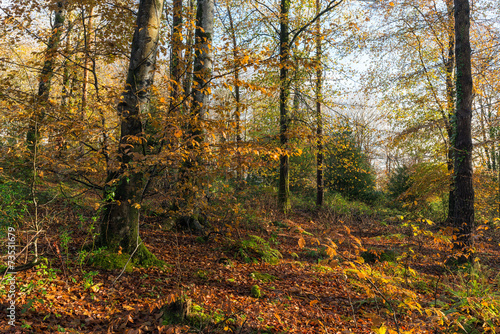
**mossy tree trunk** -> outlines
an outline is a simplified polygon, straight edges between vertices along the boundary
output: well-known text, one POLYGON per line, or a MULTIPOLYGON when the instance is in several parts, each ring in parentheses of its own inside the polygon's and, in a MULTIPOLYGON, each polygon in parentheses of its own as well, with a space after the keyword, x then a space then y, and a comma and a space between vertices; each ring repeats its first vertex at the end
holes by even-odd
POLYGON ((121 130, 119 148, 119 169, 109 173, 104 193, 106 204, 101 224, 100 237, 100 244, 115 252, 120 248, 125 252, 130 253, 137 251, 137 256, 144 257, 149 254, 143 246, 139 247, 139 219, 142 194, 145 183, 141 162, 145 159, 145 139, 141 120, 141 116, 148 111, 150 104, 150 90, 153 83, 160 29, 161 18, 164 0, 140 0, 136 27, 131 46, 131 54, 125 90, 118 105, 118 112, 121 119, 121 130))
POLYGON ((471 255, 473 244, 472 234, 474 229, 474 192, 472 180, 473 171, 472 166, 472 148, 473 150, 471 131, 472 107, 472 99, 473 83, 471 71, 471 52, 469 32, 470 26, 470 8, 468 0, 454 0, 455 8, 454 12, 455 24, 455 46, 456 68, 456 103, 455 122, 456 132, 454 149, 455 201, 454 224, 456 232, 455 248, 460 250, 467 255, 471 255))

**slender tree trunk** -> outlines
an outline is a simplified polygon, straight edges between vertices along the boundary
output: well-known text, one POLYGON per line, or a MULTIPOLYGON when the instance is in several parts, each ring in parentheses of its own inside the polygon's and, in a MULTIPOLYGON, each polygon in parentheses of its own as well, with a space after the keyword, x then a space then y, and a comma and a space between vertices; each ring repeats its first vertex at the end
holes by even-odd
POLYGON ((183 7, 182 0, 173 0, 173 24, 172 35, 171 50, 170 73, 171 90, 170 99, 171 97, 170 103, 169 112, 173 112, 179 102, 179 99, 182 85, 181 82, 181 78, 183 70, 182 61, 182 34, 183 22, 182 11, 183 7))
POLYGON ((146 248, 141 243, 139 236, 139 213, 143 189, 145 183, 143 173, 140 165, 145 153, 145 142, 140 115, 147 113, 150 105, 150 90, 153 83, 163 6, 164 0, 141 0, 139 6, 136 27, 131 46, 131 54, 125 90, 118 105, 118 110, 121 120, 121 129, 119 149, 119 155, 120 170, 109 174, 104 195, 107 202, 101 224, 100 239, 102 245, 107 246, 109 250, 116 251, 121 247, 124 252, 131 253, 138 249, 137 255, 142 259, 145 254, 146 248))
POLYGON ((191 107, 188 128, 188 143, 187 145, 190 155, 181 168, 179 184, 181 184, 182 194, 185 208, 190 201, 197 203, 204 193, 200 178, 202 165, 202 155, 199 150, 202 148, 204 140, 203 131, 203 121, 208 110, 208 98, 210 94, 210 90, 209 83, 211 79, 213 58, 212 41, 214 18, 214 0, 197 0, 196 22, 194 51, 192 91, 193 101, 191 107))
POLYGON ((233 21, 229 4, 227 7, 231 33, 233 48, 234 77, 235 105, 235 110, 234 114, 236 126, 236 133, 237 163, 236 174, 238 182, 242 181, 243 176, 242 169, 241 153, 239 150, 241 146, 242 137, 241 134, 241 108, 240 93, 239 70, 239 57, 237 41, 236 37, 236 33, 233 21))
POLYGON ((457 96, 456 105, 456 126, 455 149, 454 155, 455 161, 455 214, 454 225, 457 230, 457 236, 455 244, 456 248, 461 250, 467 255, 471 255, 473 243, 472 234, 474 230, 474 192, 472 178, 473 171, 472 166, 472 144, 471 129, 472 107, 472 97, 473 83, 471 71, 471 52, 469 32, 470 24, 470 9, 468 0, 454 0, 455 8, 454 14, 455 20, 455 37, 456 77, 456 92, 457 96))
POLYGON ((57 52, 60 42, 64 24, 66 12, 66 1, 59 1, 57 4, 57 9, 55 12, 54 26, 47 45, 44 62, 39 81, 38 92, 35 105, 36 109, 30 123, 27 133, 26 139, 28 147, 33 153, 40 139, 40 122, 44 119, 47 109, 49 106, 49 98, 54 67, 54 63, 56 58, 57 52))
POLYGON ((279 105, 280 115, 280 130, 279 128, 281 150, 285 152, 280 155, 279 176, 278 203, 280 210, 285 213, 290 210, 289 173, 289 156, 286 151, 288 147, 289 137, 288 139, 289 119, 289 110, 288 102, 290 93, 290 89, 288 79, 288 70, 290 54, 289 35, 289 20, 290 0, 281 0, 280 9, 280 36, 279 45, 280 83, 279 105))
POLYGON ((193 85, 192 89, 193 103, 191 110, 190 133, 193 139, 199 143, 203 142, 203 127, 202 122, 208 109, 208 98, 210 94, 209 82, 212 74, 212 66, 213 58, 212 41, 214 18, 214 0, 198 0, 197 5, 195 40, 194 50, 195 56, 193 66, 193 85))
MULTIPOLYGON (((193 68, 192 67, 193 62, 194 42, 194 30, 188 25, 188 29, 185 53, 184 60, 186 64, 186 69, 185 74, 183 78, 183 82, 184 98, 183 100, 184 110, 189 110, 189 108, 193 76, 192 75, 193 68)), ((194 0, 189 0, 189 16, 191 21, 196 19, 194 16, 194 0)))
MULTIPOLYGON (((198 0, 197 5, 197 9, 196 20, 197 24, 195 32, 195 44, 194 48, 195 56, 193 68, 193 93, 194 99, 192 111, 192 117, 200 121, 204 119, 205 114, 207 110, 208 97, 210 94, 209 82, 211 78, 212 72, 213 53, 212 44, 214 17, 214 0, 198 0)), ((201 138, 201 123, 195 126, 193 135, 201 138)))
MULTIPOLYGON (((321 23, 319 18, 316 23, 316 60, 317 64, 316 73, 316 126, 317 166, 316 181, 317 185, 316 204, 319 208, 323 205, 324 197, 323 163, 323 121, 321 104, 322 96, 322 62, 321 33, 321 23)), ((316 15, 319 15, 320 11, 320 4, 319 0, 316 0, 316 15)))
POLYGON ((83 33, 84 43, 84 55, 83 74, 82 91, 81 108, 80 115, 82 120, 86 119, 86 114, 88 94, 89 69, 90 51, 90 42, 89 40, 92 28, 92 21, 93 11, 94 7, 92 5, 88 11, 83 7, 81 12, 82 20, 83 33), (88 20, 86 23, 86 14, 88 12, 88 20))
POLYGON ((447 114, 446 127, 448 138, 447 167, 450 177, 450 184, 448 210, 447 225, 453 225, 455 206, 455 190, 453 164, 454 166, 454 148, 455 126, 454 120, 455 108, 455 88, 453 80, 453 75, 455 63, 455 40, 454 29, 453 6, 453 0, 446 0, 447 5, 448 33, 448 53, 445 65, 446 78, 447 114))
POLYGON ((70 33, 68 32, 66 41, 65 52, 66 57, 63 64, 63 72, 62 87, 61 106, 66 107, 68 103, 70 96, 70 81, 71 79, 70 70, 71 54, 70 56, 71 38, 70 33))

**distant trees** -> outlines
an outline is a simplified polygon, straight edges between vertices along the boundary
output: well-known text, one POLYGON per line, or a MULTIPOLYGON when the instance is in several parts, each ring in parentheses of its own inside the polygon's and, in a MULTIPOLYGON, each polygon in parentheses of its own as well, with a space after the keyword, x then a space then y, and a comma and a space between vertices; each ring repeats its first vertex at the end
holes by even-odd
POLYGON ((360 147, 356 145, 350 132, 344 131, 345 132, 334 133, 326 141, 324 150, 325 164, 325 187, 332 192, 337 192, 350 199, 370 202, 376 199, 375 188, 375 175, 370 164, 367 156, 362 151, 360 147))

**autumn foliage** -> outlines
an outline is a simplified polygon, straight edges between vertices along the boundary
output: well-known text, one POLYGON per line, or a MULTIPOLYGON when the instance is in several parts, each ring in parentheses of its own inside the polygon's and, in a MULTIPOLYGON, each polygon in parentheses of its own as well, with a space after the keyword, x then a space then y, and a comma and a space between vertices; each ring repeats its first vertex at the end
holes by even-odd
POLYGON ((127 0, 22 0, 2 2, 0 36, 0 240, 2 309, 0 331, 18 333, 423 333, 495 333, 500 331, 500 243, 500 181, 498 55, 498 8, 491 1, 479 0, 470 9, 468 0, 367 2, 282 0, 271 2, 127 0))

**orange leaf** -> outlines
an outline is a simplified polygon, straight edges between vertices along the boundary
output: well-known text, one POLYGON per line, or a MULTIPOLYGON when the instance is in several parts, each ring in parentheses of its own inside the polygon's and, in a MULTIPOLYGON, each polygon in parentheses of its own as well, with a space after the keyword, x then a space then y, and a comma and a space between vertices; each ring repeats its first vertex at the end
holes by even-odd
POLYGON ((302 237, 300 237, 298 241, 298 244, 300 248, 304 248, 304 247, 306 243, 304 238, 302 237))

